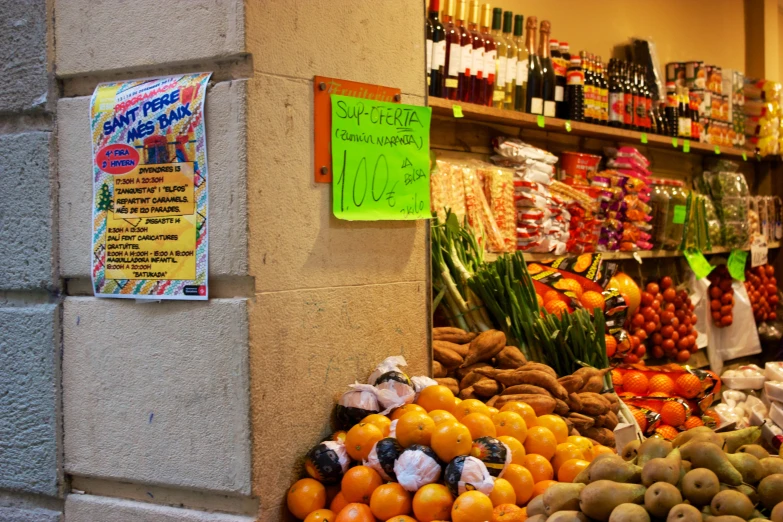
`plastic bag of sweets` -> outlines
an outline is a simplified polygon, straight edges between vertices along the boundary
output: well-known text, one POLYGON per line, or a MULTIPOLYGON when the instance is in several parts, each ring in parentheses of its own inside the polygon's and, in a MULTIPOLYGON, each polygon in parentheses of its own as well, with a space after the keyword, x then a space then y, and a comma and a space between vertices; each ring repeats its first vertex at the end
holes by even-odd
POLYGON ((486 199, 480 179, 476 168, 468 166, 463 168, 465 184, 465 200, 467 221, 476 232, 477 242, 491 252, 505 252, 505 243, 503 237, 491 212, 489 204, 486 199), (482 236, 479 237, 479 230, 482 236))
POLYGON ((465 196, 463 175, 461 165, 452 161, 441 158, 436 160, 437 177, 436 184, 431 184, 434 196, 437 189, 437 203, 434 198, 432 202, 433 209, 439 213, 439 218, 441 218, 441 210, 443 214, 442 218, 445 222, 445 210, 449 208, 461 224, 464 220, 465 214, 465 196))
MULTIPOLYGON (((492 139, 494 152, 499 155, 518 164, 522 164, 527 160, 535 160, 549 165, 553 165, 558 162, 558 157, 549 152, 526 143, 516 138, 509 138, 500 136, 492 139)), ((554 168, 551 173, 554 175, 554 168)))
POLYGON ((499 167, 485 167, 479 170, 484 171, 485 187, 488 188, 490 211, 499 230, 504 243, 503 252, 511 252, 515 250, 515 239, 516 217, 514 183, 512 170, 499 167))

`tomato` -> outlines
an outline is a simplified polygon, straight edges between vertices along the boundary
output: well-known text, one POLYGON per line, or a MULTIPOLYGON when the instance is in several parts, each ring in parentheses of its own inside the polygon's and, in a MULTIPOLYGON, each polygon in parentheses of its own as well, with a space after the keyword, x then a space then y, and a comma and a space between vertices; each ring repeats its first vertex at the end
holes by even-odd
POLYGON ((776 312, 772 312, 768 314, 768 318, 771 322, 772 321, 776 320, 776 312))
POLYGON ((727 293, 722 296, 720 300, 723 305, 732 304, 734 303, 732 294, 727 293))
POLYGON ((720 322, 721 318, 721 316, 720 311, 713 311, 712 313, 712 317, 715 322, 718 323, 720 322))
POLYGON ((660 332, 663 337, 663 338, 667 339, 671 338, 674 331, 673 327, 670 325, 668 325, 661 328, 660 332))
POLYGON ((719 287, 717 286, 710 286, 709 293, 710 297, 713 299, 718 299, 721 297, 722 293, 719 287))
POLYGON ((686 314, 685 310, 683 309, 677 309, 674 313, 675 316, 681 321, 683 320, 686 314))
POLYGON ((674 330, 671 335, 670 339, 676 343, 679 341, 680 337, 678 331, 674 330))
POLYGON ((663 292, 663 297, 665 301, 669 302, 673 302, 677 298, 677 294, 675 289, 673 288, 666 288, 663 292))
POLYGON ((667 311, 674 313, 675 309, 676 311, 676 306, 672 303, 668 303, 664 306, 664 310, 667 311))
POLYGON ((660 310, 661 306, 660 301, 655 299, 654 299, 651 305, 651 308, 655 311, 656 311, 660 310))
POLYGON ((641 311, 643 317, 645 321, 651 321, 653 318, 655 314, 655 310, 654 310, 650 307, 643 307, 641 311))
POLYGON ((725 292, 731 289, 732 285, 732 280, 730 279, 723 279, 719 284, 720 289, 724 292, 725 292))
POLYGON ((726 316, 731 314, 732 312, 733 306, 731 305, 725 305, 721 307, 720 312, 722 316, 726 316))
POLYGON ((654 345, 660 345, 663 341, 663 336, 659 333, 654 333, 651 337, 652 341, 654 345))
POLYGON ((665 311, 660 314, 660 319, 662 324, 666 325, 670 323, 674 317, 674 313, 667 311, 665 311))
POLYGON ((777 293, 777 289, 775 285, 771 284, 767 284, 767 291, 768 295, 773 295, 777 293))
POLYGON ((771 276, 775 275, 774 274, 774 267, 771 265, 768 264, 763 267, 765 270, 766 275, 771 276))
POLYGON ((659 301, 661 303, 665 302, 664 301, 661 293, 660 292, 656 294, 655 295, 655 299, 659 301))
POLYGON ((725 315, 721 317, 721 325, 724 326, 730 326, 733 322, 733 317, 730 313, 729 315, 725 315))
POLYGON ((659 285, 656 283, 652 282, 647 284, 646 288, 647 292, 648 292, 652 294, 658 294, 660 290, 659 285))
POLYGON ((641 327, 643 326, 645 322, 645 317, 640 313, 638 313, 633 316, 631 323, 632 325, 637 327, 641 327))
POLYGON ((654 299, 653 295, 646 291, 641 293, 641 304, 645 306, 650 306, 652 303, 654 299))
POLYGON ((688 346, 687 338, 681 338, 676 344, 678 350, 681 350, 688 349, 689 345, 688 346))
POLYGON ((686 316, 682 321, 681 324, 689 328, 692 326, 691 320, 690 316, 686 316))
POLYGON ((681 339, 689 333, 690 329, 689 327, 683 324, 678 327, 677 331, 679 334, 681 339))
POLYGON ((721 304, 719 300, 718 299, 714 299, 710 301, 710 308, 712 311, 716 311, 720 310, 721 304))
POLYGON ((691 325, 696 325, 697 323, 698 318, 697 318, 696 314, 692 314, 691 317, 691 325))
POLYGON ((664 340, 661 346, 665 352, 673 351, 675 348, 675 343, 671 339, 667 339, 665 340, 664 340))
POLYGON ((639 328, 641 329, 634 330, 633 335, 640 339, 642 341, 646 340, 648 337, 646 330, 639 328))
POLYGON ((677 353, 677 358, 675 359, 679 362, 683 363, 690 359, 691 355, 689 351, 687 350, 682 350, 677 353))
POLYGON ((654 333, 656 331, 657 327, 656 323, 655 323, 651 321, 646 323, 644 328, 647 333, 650 334, 654 333))
POLYGON ((640 339, 637 337, 633 335, 629 336, 629 337, 631 344, 631 349, 636 349, 641 343, 640 339))
POLYGON ((659 346, 654 346, 651 353, 654 358, 661 358, 664 356, 664 352, 662 348, 659 346))
POLYGON ((646 347, 643 345, 639 345, 635 350, 634 354, 640 358, 644 356, 646 352, 646 347))
POLYGON ((678 328, 680 324, 679 320, 675 317, 671 320, 671 323, 670 323, 673 328, 678 328))

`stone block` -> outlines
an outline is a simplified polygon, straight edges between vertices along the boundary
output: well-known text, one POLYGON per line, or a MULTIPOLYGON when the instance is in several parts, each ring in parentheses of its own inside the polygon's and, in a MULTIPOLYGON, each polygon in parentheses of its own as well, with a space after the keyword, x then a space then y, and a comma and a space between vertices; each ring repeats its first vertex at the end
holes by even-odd
POLYGON ((44 509, 27 509, 11 507, 0 507, 0 522, 61 522, 62 518, 62 513, 55 511, 44 509))
POLYGON ((0 307, 0 411, 0 489, 58 497, 61 487, 60 456, 60 413, 59 402, 60 362, 59 305, 45 304, 25 307, 0 307))
POLYGON ((248 150, 249 157, 248 202, 250 222, 250 273, 256 277, 256 291, 261 292, 343 285, 373 284, 400 281, 424 281, 428 264, 426 222, 353 222, 336 219, 332 211, 332 185, 313 182, 313 121, 312 82, 258 74, 249 85, 248 150))
POLYGON ((244 7, 242 0, 175 0, 164 2, 153 0, 139 0, 133 3, 132 16, 125 0, 55 0, 56 23, 55 32, 57 47, 57 76, 64 77, 127 69, 137 69, 229 58, 244 52, 245 32, 244 7), (118 14, 127 14, 131 18, 118 18, 118 14))
POLYGON ((263 2, 247 2, 248 37, 247 48, 253 55, 254 70, 261 72, 311 80, 314 74, 399 88, 405 93, 424 96, 426 87, 425 66, 425 42, 423 26, 425 10, 421 0, 403 0, 392 2, 368 2, 361 0, 343 0, 338 3, 328 0, 311 0, 307 2, 292 2, 288 0, 270 0, 263 2))
POLYGON ((429 362, 427 304, 427 285, 423 282, 402 283, 314 289, 258 294, 250 309, 252 423, 254 436, 254 494, 259 496, 263 522, 280 520, 287 488, 301 476, 302 455, 333 430, 330 421, 336 399, 355 381, 365 381, 375 366, 389 355, 403 355, 407 359, 409 375, 427 374, 429 362))
POLYGON ((65 299, 63 320, 63 387, 65 470, 74 475, 235 494, 248 494, 250 490, 250 435, 249 430, 247 308, 244 299, 215 299, 204 302, 173 302, 137 304, 133 302, 86 297, 65 299))
POLYGON ((251 517, 219 513, 213 513, 158 505, 107 497, 71 494, 66 498, 65 509, 66 522, 254 522, 255 518, 251 517))
POLYGON ((3 80, 0 84, 0 113, 24 111, 47 108, 50 97, 50 84, 47 61, 47 0, 27 0, 0 3, 0 18, 2 29, 0 33, 0 64, 2 64, 3 80))
POLYGON ((52 134, 48 132, 29 132, 0 136, 0 192, 0 290, 52 289, 56 287, 53 221, 54 205, 56 190, 51 164, 52 134))
MULTIPOLYGON (((217 83, 208 90, 205 107, 208 165, 209 169, 209 265, 210 277, 247 274, 247 223, 245 122, 246 118, 246 80, 217 83)), ((92 187, 89 181, 92 152, 89 115, 90 97, 62 98, 58 103, 58 167, 60 180, 59 215, 61 274, 65 277, 90 277, 91 227, 92 218, 91 209, 92 187)))

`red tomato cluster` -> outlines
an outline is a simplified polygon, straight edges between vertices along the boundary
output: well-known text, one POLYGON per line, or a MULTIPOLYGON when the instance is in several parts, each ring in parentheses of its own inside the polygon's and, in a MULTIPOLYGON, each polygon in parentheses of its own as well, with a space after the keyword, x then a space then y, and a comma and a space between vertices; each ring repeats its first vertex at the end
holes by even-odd
POLYGON ((713 321, 716 327, 720 328, 730 326, 733 322, 734 291, 732 287, 732 278, 725 264, 717 266, 708 276, 710 284, 708 291, 710 299, 710 309, 713 321))
MULTIPOLYGON (((671 277, 665 276, 658 283, 650 281, 641 295, 641 305, 636 313, 630 318, 631 339, 638 337, 642 342, 647 340, 653 357, 660 358, 664 356, 683 362, 687 361, 692 353, 697 351, 695 326, 697 318, 693 312, 694 307, 685 289, 676 290, 671 277)), ((645 349, 643 344, 640 349, 645 349)))
POLYGON ((777 316, 776 312, 779 299, 777 293, 777 288, 776 279, 774 276, 774 267, 768 264, 750 269, 745 272, 745 287, 751 303, 754 316, 757 324, 767 320, 774 321, 777 316))

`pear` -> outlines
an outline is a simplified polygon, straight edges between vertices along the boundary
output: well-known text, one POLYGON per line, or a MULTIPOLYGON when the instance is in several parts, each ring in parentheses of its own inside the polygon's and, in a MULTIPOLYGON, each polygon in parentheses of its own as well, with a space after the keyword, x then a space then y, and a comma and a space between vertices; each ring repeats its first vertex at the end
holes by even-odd
MULTIPOLYGON (((751 518, 749 522, 768 522, 769 519, 766 518, 762 516, 757 516, 759 517, 753 516, 755 517, 751 518)), ((756 511, 755 513, 761 514, 756 511)))
POLYGON ((758 459, 768 458, 770 455, 763 447, 757 444, 747 444, 740 447, 737 451, 737 453, 749 453, 753 455, 758 459))
POLYGON ((783 458, 777 457, 768 457, 760 460, 765 476, 778 473, 783 473, 783 458))
POLYGON ((704 468, 697 468, 686 473, 681 484, 681 488, 686 499, 694 505, 699 506, 709 505, 710 501, 720 490, 720 485, 718 477, 711 470, 704 468))
POLYGON ((659 437, 650 437, 640 444, 638 451, 637 465, 643 467, 650 460, 654 458, 664 458, 673 450, 672 443, 659 437))
POLYGON ((700 511, 692 505, 686 504, 680 504, 673 507, 669 512, 666 522, 702 522, 702 515, 700 511))
POLYGON ((713 444, 706 442, 694 442, 688 444, 681 448, 682 458, 691 462, 692 466, 696 468, 707 468, 713 471, 717 476, 720 481, 730 485, 738 485, 742 483, 742 474, 734 468, 727 458, 723 450, 713 444))
POLYGON ((728 453, 735 453, 741 446, 755 443, 761 435, 761 429, 759 425, 720 434, 724 441, 723 449, 728 453))
POLYGON ((739 452, 732 454, 726 454, 726 456, 729 461, 741 474, 743 478, 743 482, 750 484, 755 484, 761 480, 765 475, 759 459, 750 453, 739 452))
POLYGON ((642 468, 630 462, 627 462, 618 457, 614 459, 604 459, 596 463, 588 473, 588 479, 590 483, 599 480, 609 480, 620 483, 640 483, 642 468))
POLYGON ((644 505, 647 511, 655 517, 662 518, 666 518, 670 510, 675 506, 682 503, 683 499, 680 491, 674 485, 664 482, 657 482, 649 487, 645 493, 644 501, 644 505))
POLYGON ((714 516, 707 519, 710 522, 745 522, 745 519, 736 516, 730 515, 724 515, 720 516, 714 516))
POLYGON ((571 511, 560 511, 550 516, 546 519, 546 522, 588 522, 588 518, 582 513, 578 511, 569 510, 571 511))
POLYGON ((607 521, 615 507, 621 504, 628 503, 642 504, 646 490, 643 485, 617 483, 607 480, 600 480, 587 485, 580 494, 580 510, 589 517, 601 521, 607 521))
POLYGON ((530 501, 527 505, 527 509, 526 513, 530 516, 545 514, 543 499, 543 495, 538 495, 530 501))
POLYGON ((617 506, 611 513, 609 518, 609 522, 650 522, 650 517, 646 510, 643 506, 631 503, 625 503, 617 506))
POLYGON ((548 517, 546 515, 542 514, 538 514, 533 516, 526 519, 527 522, 547 522, 548 517))
POLYGON ((737 516, 745 520, 749 519, 754 510, 753 505, 746 495, 734 490, 724 490, 715 495, 711 502, 711 512, 716 516, 723 516, 730 515, 737 516))
POLYGON ((783 522, 783 501, 774 506, 771 513, 770 519, 774 522, 783 522))
POLYGON ((679 434, 672 443, 673 447, 677 447, 681 448, 687 444, 695 442, 710 442, 720 447, 723 447, 723 440, 719 434, 715 433, 712 429, 703 426, 688 430, 679 434))
POLYGON ((758 493, 756 489, 750 485, 744 484, 740 485, 732 488, 748 497, 752 504, 756 505, 759 501, 758 493))
POLYGON ((615 461, 619 463, 624 462, 618 455, 609 453, 602 453, 593 459, 591 463, 575 477, 573 482, 578 483, 582 483, 586 484, 590 482, 590 471, 600 462, 605 459, 615 461))
POLYGON ((754 509, 753 513, 751 515, 751 520, 768 520, 768 518, 757 509, 754 509))
POLYGON ((637 438, 627 443, 620 454, 624 461, 631 461, 637 457, 638 449, 641 443, 637 438))
POLYGON ((641 476, 642 484, 649 487, 656 482, 666 482, 675 485, 679 482, 681 469, 681 457, 679 449, 673 449, 666 458, 655 458, 648 461, 643 467, 641 476))
POLYGON ((556 483, 547 488, 545 492, 541 495, 543 498, 544 514, 551 515, 560 511, 569 511, 578 510, 579 506, 579 497, 581 492, 586 486, 580 483, 556 483))
POLYGON ((759 498, 761 502, 766 508, 771 509, 775 507, 778 503, 783 502, 783 474, 772 474, 762 479, 757 488, 759 494, 759 498))

